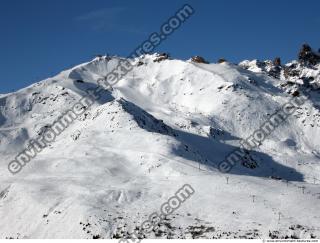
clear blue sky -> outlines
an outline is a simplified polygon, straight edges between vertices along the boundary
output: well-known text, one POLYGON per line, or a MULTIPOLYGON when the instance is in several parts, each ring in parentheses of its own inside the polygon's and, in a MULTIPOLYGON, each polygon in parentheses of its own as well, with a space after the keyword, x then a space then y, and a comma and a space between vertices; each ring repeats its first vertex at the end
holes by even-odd
POLYGON ((27 0, 1 0, 0 11, 0 25, 1 29, 0 40, 0 79, 1 83, 0 93, 5 93, 25 87, 32 83, 44 79, 72 66, 89 60, 96 54, 114 54, 126 56, 132 52, 138 44, 146 39, 150 33, 158 31, 163 22, 185 3, 189 3, 197 12, 178 30, 159 46, 159 51, 169 52, 173 57, 186 59, 193 55, 201 55, 211 61, 216 61, 221 56, 235 63, 244 59, 272 59, 276 56, 280 56, 284 60, 294 59, 301 44, 307 42, 316 49, 320 48, 320 0, 298 1, 289 0, 285 1, 273 0, 258 1, 254 0, 187 0, 183 1, 175 0, 152 1, 148 0, 133 1, 109 0, 27 0))

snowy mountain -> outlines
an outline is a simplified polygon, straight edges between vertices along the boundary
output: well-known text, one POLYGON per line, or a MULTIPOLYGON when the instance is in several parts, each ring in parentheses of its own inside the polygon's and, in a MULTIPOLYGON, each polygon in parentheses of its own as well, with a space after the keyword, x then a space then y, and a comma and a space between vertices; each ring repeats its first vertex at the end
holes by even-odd
POLYGON ((133 230, 137 230, 150 214, 160 211, 161 206, 185 184, 191 185, 195 192, 181 207, 169 215, 150 232, 140 231, 140 238, 319 238, 320 180, 320 94, 317 86, 320 82, 320 64, 295 61, 285 65, 270 61, 244 61, 237 65, 226 62, 211 64, 163 58, 159 58, 159 53, 129 60, 137 65, 110 90, 103 91, 100 97, 74 121, 49 145, 28 162, 19 173, 13 174, 8 171, 8 164, 48 128, 91 90, 97 88, 97 81, 114 69, 122 58, 116 57, 99 57, 14 93, 0 95, 0 166, 0 238, 127 238, 133 230), (305 103, 253 150, 248 150, 243 160, 226 173, 221 172, 219 165, 231 152, 240 147, 240 141, 248 137, 261 127, 273 114, 295 97, 307 97, 305 103))

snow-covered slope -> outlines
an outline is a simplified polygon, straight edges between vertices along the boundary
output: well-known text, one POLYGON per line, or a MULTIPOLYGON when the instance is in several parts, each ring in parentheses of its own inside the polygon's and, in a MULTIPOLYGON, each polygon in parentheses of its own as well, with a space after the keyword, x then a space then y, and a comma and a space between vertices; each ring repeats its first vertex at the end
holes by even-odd
MULTIPOLYGON (((189 183, 195 190, 195 194, 174 213, 166 218, 161 227, 140 237, 185 238, 239 238, 298 237, 303 238, 320 237, 319 217, 320 132, 319 91, 312 90, 306 103, 258 147, 250 152, 249 157, 255 168, 247 168, 240 163, 227 174, 222 173, 217 169, 220 162, 231 152, 240 146, 239 142, 253 133, 278 109, 292 98, 292 92, 285 89, 283 84, 290 80, 280 76, 278 80, 266 70, 259 68, 256 62, 246 62, 236 65, 225 62, 220 64, 204 64, 178 60, 166 60, 155 62, 156 54, 141 57, 139 64, 109 91, 104 91, 102 97, 64 132, 52 144, 26 165, 20 173, 13 175, 7 169, 9 162, 27 146, 29 140, 40 134, 42 128, 51 124, 91 89, 97 88, 97 80, 116 67, 120 57, 102 57, 75 67, 17 92, 0 96, 0 167, 0 238, 90 238, 97 237, 108 238, 123 237, 140 225, 184 184, 189 183)), ((319 80, 319 67, 315 66, 311 74, 315 81, 319 80)), ((295 82, 292 86, 303 94, 300 82, 295 82)))

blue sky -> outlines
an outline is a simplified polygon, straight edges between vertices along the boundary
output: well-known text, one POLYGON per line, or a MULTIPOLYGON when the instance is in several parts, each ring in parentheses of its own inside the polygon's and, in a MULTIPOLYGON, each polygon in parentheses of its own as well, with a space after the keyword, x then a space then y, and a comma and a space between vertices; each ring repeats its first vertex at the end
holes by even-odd
POLYGON ((280 56, 284 61, 294 59, 301 44, 307 42, 316 49, 320 48, 320 0, 299 1, 287 0, 280 1, 270 0, 266 1, 246 0, 217 0, 213 1, 197 0, 188 0, 184 1, 176 0, 150 1, 94 0, 87 1, 81 0, 27 0, 1 0, 0 15, 0 55, 0 83, 0 93, 5 93, 25 87, 33 83, 54 75, 63 70, 91 59, 94 55, 107 53, 126 56, 130 53, 153 32, 158 31, 162 23, 175 13, 183 4, 188 3, 194 8, 195 13, 186 23, 159 46, 158 51, 168 52, 175 58, 187 59, 194 55, 200 55, 211 61, 215 61, 222 56, 234 63, 244 59, 272 59, 276 56, 280 56))

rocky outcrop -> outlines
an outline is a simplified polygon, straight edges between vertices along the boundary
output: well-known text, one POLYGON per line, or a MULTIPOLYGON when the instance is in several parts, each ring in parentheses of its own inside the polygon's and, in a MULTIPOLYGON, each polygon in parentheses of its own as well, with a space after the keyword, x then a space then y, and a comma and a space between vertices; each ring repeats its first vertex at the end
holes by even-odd
POLYGON ((158 54, 156 58, 155 57, 154 62, 159 62, 169 59, 170 55, 167 53, 161 53, 159 54, 158 54))
POLYGON ((272 61, 268 60, 264 61, 255 60, 251 61, 246 60, 240 63, 239 62, 239 66, 250 71, 258 73, 264 73, 272 77, 285 81, 285 82, 280 85, 282 88, 286 89, 290 88, 289 93, 295 92, 291 88, 296 88, 300 86, 309 87, 315 90, 320 89, 320 54, 315 52, 308 44, 304 44, 298 54, 298 61, 293 61, 286 64, 282 64, 279 56, 272 61))
POLYGON ((191 61, 197 63, 202 63, 207 64, 210 63, 203 58, 204 57, 198 56, 193 56, 191 59, 191 61))
POLYGON ((315 65, 319 63, 320 63, 320 56, 319 54, 314 52, 311 47, 307 44, 303 44, 299 52, 298 57, 299 62, 300 62, 307 65, 315 65))

